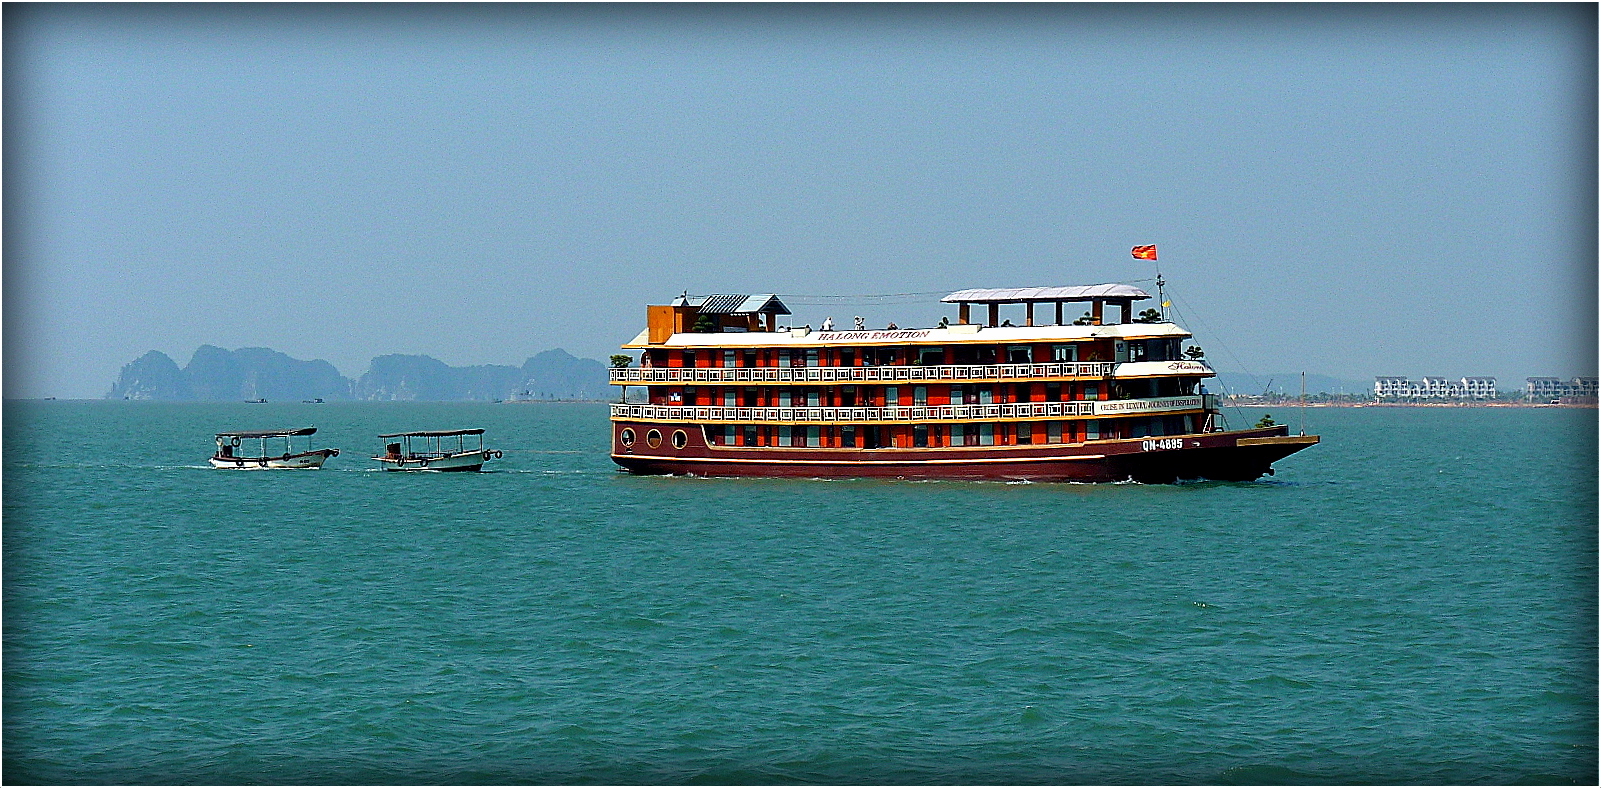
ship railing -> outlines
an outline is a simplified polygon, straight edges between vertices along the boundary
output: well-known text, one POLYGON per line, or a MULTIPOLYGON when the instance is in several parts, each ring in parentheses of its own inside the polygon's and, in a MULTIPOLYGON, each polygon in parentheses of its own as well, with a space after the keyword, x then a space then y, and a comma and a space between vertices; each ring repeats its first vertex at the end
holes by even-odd
POLYGON ((609 369, 609 380, 614 383, 747 382, 801 383, 822 382, 872 382, 1037 379, 1110 376, 1115 365, 1109 362, 1054 362, 1019 364, 837 367, 790 367, 672 368, 654 367, 609 369))
POLYGON ((1203 406, 1200 395, 1137 400, 1004 403, 961 405, 927 405, 868 407, 844 406, 796 406, 756 407, 611 404, 611 414, 613 418, 648 420, 681 420, 727 422, 803 422, 848 423, 943 421, 1045 418, 1147 414, 1198 409, 1203 406))

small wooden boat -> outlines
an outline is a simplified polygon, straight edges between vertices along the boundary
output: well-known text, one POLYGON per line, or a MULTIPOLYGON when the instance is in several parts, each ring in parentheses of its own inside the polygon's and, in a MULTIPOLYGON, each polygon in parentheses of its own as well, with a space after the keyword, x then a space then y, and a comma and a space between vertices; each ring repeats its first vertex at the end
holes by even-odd
POLYGON ((318 430, 314 427, 293 430, 221 432, 216 434, 217 453, 209 460, 212 467, 235 469, 316 469, 321 467, 329 457, 338 456, 339 450, 335 448, 311 449, 309 438, 305 443, 305 450, 296 452, 293 439, 314 434, 318 430), (281 440, 283 449, 282 454, 268 454, 269 441, 281 440), (247 439, 260 442, 251 448, 242 446, 247 439), (245 448, 257 449, 254 455, 242 453, 245 448))
POLYGON ((436 431, 418 431, 379 435, 386 440, 385 453, 371 458, 380 462, 385 471, 479 471, 487 460, 503 457, 503 452, 484 448, 483 441, 484 428, 436 431), (465 445, 467 436, 477 436, 477 447, 469 450, 465 445), (457 438, 457 447, 453 450, 447 445, 450 437, 457 438))

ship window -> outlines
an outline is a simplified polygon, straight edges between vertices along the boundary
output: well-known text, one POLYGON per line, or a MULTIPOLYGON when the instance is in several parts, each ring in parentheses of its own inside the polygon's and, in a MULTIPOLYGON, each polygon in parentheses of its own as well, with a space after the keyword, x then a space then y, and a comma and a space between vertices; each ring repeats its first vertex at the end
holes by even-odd
POLYGON ((814 388, 808 388, 805 392, 805 402, 808 407, 818 407, 820 404, 820 395, 818 390, 814 388))
POLYGON ((1131 341, 1127 343, 1128 362, 1138 362, 1145 361, 1147 356, 1147 346, 1145 342, 1141 341, 1131 341))
POLYGON ((723 390, 723 405, 726 407, 735 407, 737 404, 737 392, 735 388, 726 386, 723 390))
POLYGON ((848 367, 855 366, 855 348, 843 348, 838 353, 838 365, 848 367))
POLYGON ((687 444, 687 433, 683 430, 678 430, 673 433, 672 442, 675 449, 683 449, 687 444))
POLYGON ((737 359, 736 351, 732 350, 725 350, 723 353, 723 367, 736 367, 737 359))
POLYGON ((989 423, 979 424, 979 445, 990 446, 995 444, 995 425, 989 423))
POLYGON ((993 404, 994 400, 992 387, 988 386, 977 386, 978 404, 982 405, 993 404))
POLYGON ((792 438, 792 428, 788 425, 780 425, 778 428, 778 445, 783 446, 790 446, 792 438))
POLYGON ((856 397, 856 386, 843 386, 840 391, 840 405, 846 407, 853 407, 857 404, 856 397))
POLYGON ((757 429, 755 425, 746 425, 743 429, 743 445, 748 446, 756 446, 758 442, 757 435, 757 429))
POLYGON ((1085 400, 1099 400, 1099 388, 1097 384, 1086 384, 1083 389, 1085 400))
POLYGON ((926 448, 929 444, 929 429, 927 425, 921 424, 913 425, 913 447, 926 448))
POLYGON ((898 397, 898 387, 894 386, 889 386, 884 388, 885 394, 884 405, 887 407, 892 407, 899 404, 898 397))
POLYGON ((927 386, 915 386, 914 393, 913 404, 917 406, 926 406, 928 402, 927 386))
POLYGON ((942 347, 921 347, 919 351, 918 359, 920 364, 925 365, 939 365, 943 363, 944 359, 944 352, 942 347))
POLYGON ((820 439, 821 427, 816 425, 806 426, 806 447, 819 447, 821 444, 820 439))
POLYGON ((1060 383, 1050 382, 1045 384, 1045 401, 1050 402, 1062 402, 1062 387, 1060 383))
POLYGON ((757 359, 758 355, 756 350, 752 349, 747 349, 742 352, 743 358, 743 366, 748 367, 753 367, 757 366, 757 359))
POLYGON ((735 426, 730 424, 724 426, 722 441, 722 445, 734 445, 736 441, 736 430, 735 426))
POLYGON ((1085 436, 1086 440, 1098 440, 1100 437, 1100 421, 1096 419, 1085 420, 1085 436))
POLYGON ((1021 423, 1016 425, 1016 442, 1020 445, 1027 445, 1033 443, 1033 428, 1031 423, 1021 423))
POLYGON ((856 438, 857 432, 855 425, 845 425, 840 428, 840 434, 841 446, 844 448, 857 448, 856 438))
POLYGON ((647 432, 646 441, 649 447, 653 448, 660 447, 662 440, 662 435, 657 429, 652 429, 647 432))
POLYGON ((1032 362, 1032 356, 1030 347, 1026 345, 1013 345, 1007 347, 1007 353, 1008 363, 1017 364, 1025 364, 1032 362))
POLYGON ((696 366, 696 351, 692 350, 684 350, 682 354, 682 367, 692 368, 696 366))
POLYGON ((620 444, 625 448, 633 446, 636 440, 634 431, 630 428, 626 428, 621 431, 619 439, 620 444))
POLYGON ((1052 359, 1056 362, 1073 362, 1077 361, 1077 349, 1076 345, 1068 344, 1056 344, 1052 346, 1052 359))
POLYGON ((779 403, 780 407, 789 407, 792 403, 792 392, 788 387, 780 389, 780 399, 779 403))
POLYGON ((819 352, 815 349, 808 349, 805 353, 805 366, 810 367, 815 367, 819 366, 819 352))
POLYGON ((1062 423, 1058 421, 1048 422, 1047 429, 1047 443, 1063 443, 1063 436, 1062 423))
POLYGON ((957 385, 953 385, 950 389, 949 404, 956 405, 964 404, 964 387, 957 385))

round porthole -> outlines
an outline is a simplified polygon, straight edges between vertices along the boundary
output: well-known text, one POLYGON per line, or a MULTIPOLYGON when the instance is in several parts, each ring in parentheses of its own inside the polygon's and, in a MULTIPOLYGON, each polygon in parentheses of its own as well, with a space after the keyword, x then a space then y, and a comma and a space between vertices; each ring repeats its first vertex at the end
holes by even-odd
POLYGON ((622 446, 626 448, 634 445, 636 438, 634 431, 630 428, 625 428, 620 432, 619 441, 622 446))
POLYGON ((672 439, 673 445, 675 449, 683 449, 687 444, 687 433, 682 430, 678 430, 673 433, 672 439))
POLYGON ((662 440, 662 435, 657 429, 652 429, 647 432, 646 439, 647 444, 652 448, 660 447, 662 440))

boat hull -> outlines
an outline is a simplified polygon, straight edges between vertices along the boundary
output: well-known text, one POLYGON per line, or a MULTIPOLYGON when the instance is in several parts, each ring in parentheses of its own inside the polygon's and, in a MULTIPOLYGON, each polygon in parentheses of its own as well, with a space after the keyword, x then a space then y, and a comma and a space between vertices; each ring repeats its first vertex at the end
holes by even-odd
POLYGON ((214 468, 225 469, 251 470, 294 469, 320 469, 328 458, 338 455, 338 449, 321 449, 313 451, 273 457, 227 457, 215 454, 209 461, 214 468))
POLYGON ((421 457, 395 457, 380 455, 372 458, 380 463, 384 471, 478 472, 488 460, 502 456, 501 451, 485 449, 481 450, 437 456, 421 457))
POLYGON ((1273 473, 1272 463, 1320 441, 1317 436, 1290 436, 1285 426, 1236 431, 1098 441, 1070 444, 917 448, 841 449, 786 447, 735 447, 707 445, 701 430, 693 425, 614 421, 614 462, 635 474, 752 477, 953 479, 1076 482, 1121 482, 1170 483, 1182 480, 1250 481, 1273 473), (629 426, 637 436, 654 429, 675 437, 651 448, 642 440, 627 448, 621 442, 621 431, 629 426), (675 448, 679 431, 683 432, 683 448, 675 448))

